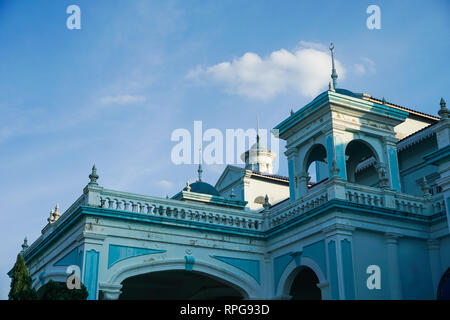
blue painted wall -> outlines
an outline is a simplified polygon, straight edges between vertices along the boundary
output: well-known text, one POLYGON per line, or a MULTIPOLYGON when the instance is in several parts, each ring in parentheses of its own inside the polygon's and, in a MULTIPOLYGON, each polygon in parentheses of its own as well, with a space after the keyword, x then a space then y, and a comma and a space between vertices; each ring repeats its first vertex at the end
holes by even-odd
POLYGON ((405 239, 401 238, 399 241, 399 253, 400 269, 402 288, 403 299, 434 299, 431 275, 431 269, 429 260, 428 247, 426 241, 407 238, 405 239))
POLYGON ((108 268, 109 268, 118 262, 129 258, 143 255, 159 253, 163 253, 167 250, 157 250, 145 248, 133 247, 117 245, 109 244, 108 261, 108 268))
POLYGON ((357 229, 353 234, 352 239, 355 261, 354 261, 355 298, 368 300, 377 299, 390 299, 389 284, 387 269, 387 254, 384 236, 382 234, 359 230, 357 229), (381 272, 381 290, 374 289, 370 291, 367 287, 367 279, 370 275, 366 273, 367 269, 369 265, 379 265, 381 272))
POLYGON ((315 261, 319 266, 321 270, 325 277, 327 277, 326 260, 326 258, 325 241, 323 240, 317 242, 310 245, 304 247, 303 250, 303 256, 308 257, 315 261))

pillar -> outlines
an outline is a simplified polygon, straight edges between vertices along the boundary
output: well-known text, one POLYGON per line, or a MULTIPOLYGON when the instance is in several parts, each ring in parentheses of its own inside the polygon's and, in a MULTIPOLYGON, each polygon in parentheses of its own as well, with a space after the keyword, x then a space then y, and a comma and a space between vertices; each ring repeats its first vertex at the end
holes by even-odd
POLYGON ((427 243, 428 243, 428 248, 431 270, 432 281, 434 292, 434 297, 437 298, 437 292, 441 276, 441 266, 440 251, 439 240, 434 239, 430 239, 427 243))
POLYGON ((382 276, 387 274, 389 281, 389 286, 391 298, 393 300, 402 300, 402 291, 400 274, 400 270, 398 252, 398 239, 402 236, 397 234, 391 233, 385 233, 385 240, 387 251, 388 268, 387 272, 382 272, 382 276))
POLYGON ((384 151, 386 156, 389 179, 389 187, 397 192, 401 192, 401 188, 399 168, 397 154, 397 149, 396 145, 397 139, 393 137, 384 137, 383 140, 384 151))

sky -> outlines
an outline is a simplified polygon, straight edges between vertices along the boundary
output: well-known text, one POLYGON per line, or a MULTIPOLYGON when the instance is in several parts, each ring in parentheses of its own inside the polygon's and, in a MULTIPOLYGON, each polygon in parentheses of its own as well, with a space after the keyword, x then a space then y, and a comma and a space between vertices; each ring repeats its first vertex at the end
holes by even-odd
MULTIPOLYGON (((437 115, 440 97, 450 101, 450 18, 450 3, 446 0, 414 1, 381 1, 219 0, 215 1, 197 0, 164 1, 140 0, 28 0, 16 1, 0 0, 0 299, 6 299, 11 281, 6 274, 12 267, 26 235, 30 244, 39 236, 56 202, 63 212, 81 195, 92 166, 96 165, 100 185, 105 188, 161 197, 172 196, 185 186, 186 181, 196 180, 196 164, 174 164, 172 151, 176 144, 171 138, 175 129, 185 129, 193 135, 195 121, 202 121, 202 130, 255 129, 257 117, 261 130, 269 130, 288 117, 292 108, 295 112, 328 87, 331 71, 329 44, 333 41, 338 76, 337 87, 360 92, 429 114, 437 115), (66 8, 77 4, 80 9, 80 29, 68 29, 66 8), (366 23, 371 14, 365 11, 371 4, 380 7, 381 29, 369 29, 366 23)), ((214 185, 226 164, 206 164, 202 179, 214 185)), ((279 142, 279 174, 287 176, 287 163, 283 153, 284 143, 279 142)))

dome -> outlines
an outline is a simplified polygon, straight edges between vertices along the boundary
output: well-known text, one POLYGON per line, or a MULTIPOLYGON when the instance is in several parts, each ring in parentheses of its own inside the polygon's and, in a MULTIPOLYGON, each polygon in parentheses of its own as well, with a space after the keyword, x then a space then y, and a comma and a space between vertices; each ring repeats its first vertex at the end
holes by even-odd
MULTIPOLYGON (((216 188, 209 184, 201 181, 197 181, 197 182, 190 184, 190 192, 194 192, 198 193, 207 194, 215 196, 220 196, 219 192, 216 189, 216 188)), ((182 190, 186 191, 186 187, 182 190)))
POLYGON ((264 144, 260 143, 261 142, 257 142, 249 149, 252 150, 258 150, 267 151, 267 149, 264 144))

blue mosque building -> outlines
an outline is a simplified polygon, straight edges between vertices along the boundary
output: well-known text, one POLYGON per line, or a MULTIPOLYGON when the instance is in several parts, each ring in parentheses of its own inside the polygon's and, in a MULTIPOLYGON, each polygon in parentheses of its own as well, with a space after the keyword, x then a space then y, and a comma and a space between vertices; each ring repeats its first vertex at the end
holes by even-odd
POLYGON ((279 138, 286 141, 285 160, 288 164, 288 178, 273 174, 272 163, 276 156, 259 141, 242 156, 246 167, 228 165, 214 186, 202 180, 202 169, 200 165, 198 181, 187 185, 171 198, 162 198, 109 189, 102 185, 94 165, 90 180, 70 207, 63 212, 57 207, 52 211, 40 237, 30 245, 24 243, 22 252, 37 291, 51 279, 65 283, 71 270, 77 269, 81 280, 88 290, 90 299, 370 299, 432 299, 449 298, 450 284, 450 113, 443 98, 436 106, 437 116, 425 114, 387 101, 337 87, 337 75, 333 62, 332 79, 328 89, 273 128, 279 138))

